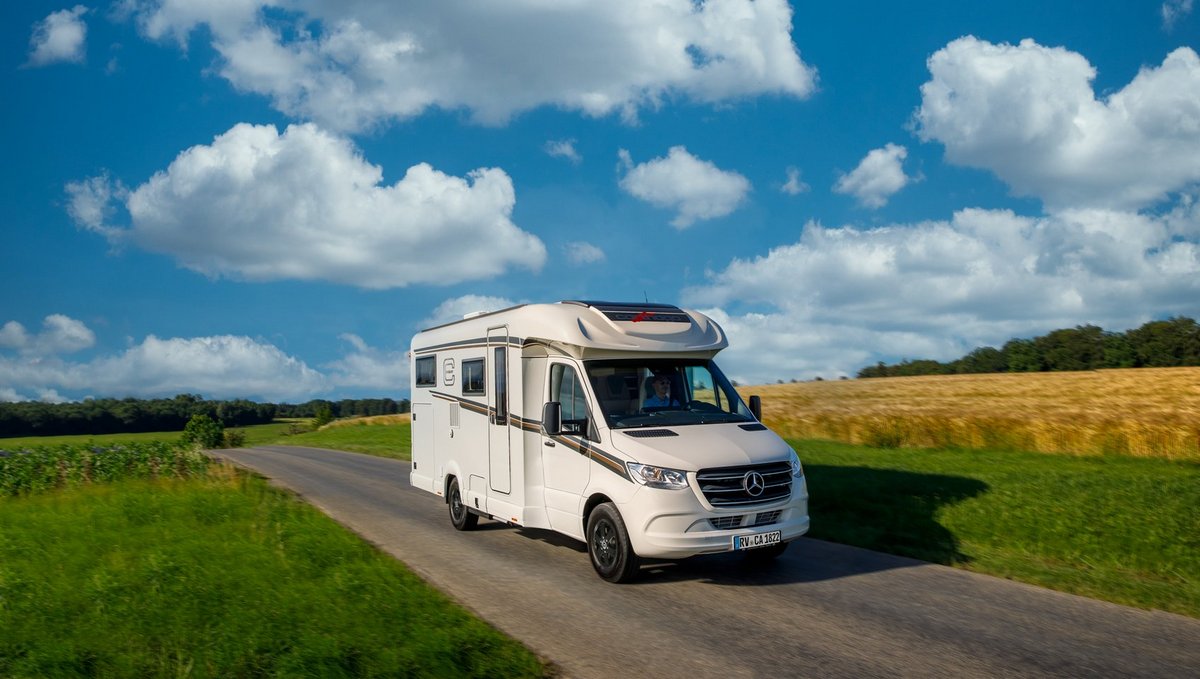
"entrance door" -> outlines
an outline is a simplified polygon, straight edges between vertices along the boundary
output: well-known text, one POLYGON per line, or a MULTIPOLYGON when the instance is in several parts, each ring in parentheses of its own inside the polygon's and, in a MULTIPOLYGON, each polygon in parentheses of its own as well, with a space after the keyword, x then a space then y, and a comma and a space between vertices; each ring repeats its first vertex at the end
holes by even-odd
POLYGON ((588 416, 587 400, 582 381, 574 366, 564 362, 552 362, 549 366, 549 394, 547 400, 561 403, 562 435, 555 440, 543 435, 543 465, 547 513, 552 529, 583 539, 580 515, 583 493, 588 484, 591 465, 588 456, 580 452, 579 444, 587 438, 588 416))
POLYGON ((489 486, 491 490, 503 493, 511 493, 511 449, 510 432, 508 424, 510 415, 509 404, 508 331, 507 325, 488 329, 489 401, 489 486))

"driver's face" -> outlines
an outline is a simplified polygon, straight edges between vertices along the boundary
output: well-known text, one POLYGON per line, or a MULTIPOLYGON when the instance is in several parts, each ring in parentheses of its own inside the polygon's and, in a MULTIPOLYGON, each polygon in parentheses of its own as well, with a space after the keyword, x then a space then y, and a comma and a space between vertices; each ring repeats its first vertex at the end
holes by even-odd
POLYGON ((653 385, 657 394, 661 396, 666 394, 667 390, 669 389, 670 381, 668 378, 658 378, 654 380, 653 385))

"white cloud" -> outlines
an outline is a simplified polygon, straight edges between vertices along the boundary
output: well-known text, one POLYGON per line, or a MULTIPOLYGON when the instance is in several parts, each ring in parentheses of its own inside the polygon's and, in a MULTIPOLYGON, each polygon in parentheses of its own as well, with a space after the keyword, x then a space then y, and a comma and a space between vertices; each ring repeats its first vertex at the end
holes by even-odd
POLYGON ((42 332, 31 336, 23 325, 15 321, 7 321, 0 329, 0 348, 13 349, 23 355, 44 356, 72 353, 91 347, 95 342, 95 335, 84 323, 61 314, 53 314, 44 318, 42 332))
POLYGON ((600 262, 605 260, 606 256, 603 250, 593 244, 585 242, 571 242, 564 245, 567 258, 571 263, 578 265, 588 264, 600 262))
MULTIPOLYGON (((274 346, 245 337, 224 335, 210 337, 161 339, 152 335, 118 355, 101 356, 86 362, 74 362, 55 356, 25 352, 14 355, 0 354, 0 384, 6 385, 0 399, 25 400, 21 393, 36 392, 39 400, 58 402, 64 399, 59 390, 80 395, 92 394, 119 397, 159 397, 185 393, 200 393, 211 398, 249 397, 276 400, 307 398, 329 387, 327 378, 295 358, 288 356, 274 346)), ((63 351, 69 351, 83 342, 76 338, 74 346, 68 343, 63 351)), ((92 333, 77 322, 89 338, 92 333)))
POLYGON ((495 276, 516 265, 537 271, 547 256, 542 242, 510 221, 516 197, 511 180, 503 170, 488 167, 471 172, 466 179, 448 176, 423 163, 410 167, 403 178, 389 186, 382 185, 382 168, 367 163, 350 141, 309 124, 289 126, 281 135, 273 126, 236 125, 211 143, 184 150, 168 167, 126 195, 101 177, 69 184, 70 212, 83 226, 102 232, 115 243, 131 242, 145 249, 171 255, 185 267, 212 276, 226 276, 255 281, 288 279, 328 281, 376 290, 415 284, 446 284, 495 276), (105 224, 106 202, 124 196, 132 226, 124 229, 105 224))
POLYGON ((45 19, 34 24, 30 42, 28 65, 37 67, 60 62, 82 63, 85 59, 85 47, 87 27, 82 17, 90 10, 82 5, 77 5, 71 9, 66 9, 51 13, 45 19))
POLYGON ((907 185, 912 179, 904 173, 902 164, 907 155, 907 148, 889 143, 885 147, 871 150, 851 173, 842 176, 834 186, 834 192, 854 195, 862 205, 872 208, 879 208, 885 205, 890 197, 907 185))
POLYGON ((621 188, 629 194, 658 207, 676 210, 677 214, 670 224, 682 230, 697 221, 722 217, 732 213, 741 203, 751 188, 750 182, 737 172, 719 170, 713 163, 696 158, 681 145, 670 149, 667 157, 655 159, 642 164, 634 165, 628 150, 620 149, 620 158, 626 174, 619 181, 621 188))
POLYGON ((1164 29, 1171 30, 1177 22, 1181 20, 1190 14, 1193 8, 1193 0, 1166 0, 1161 6, 1160 10, 1164 29))
POLYGON ((559 157, 568 160, 573 164, 578 165, 583 159, 576 149, 574 139, 567 139, 565 140, 551 140, 546 142, 543 147, 546 153, 553 157, 559 157))
POLYGON ((216 70, 237 88, 269 97, 276 108, 289 115, 318 121, 330 129, 359 130, 390 121, 416 116, 430 108, 469 110, 477 121, 498 125, 520 112, 547 105, 603 116, 616 113, 631 121, 639 109, 657 107, 665 98, 680 97, 707 103, 765 94, 805 97, 815 89, 815 70, 802 62, 790 35, 792 11, 786 0, 664 0, 652 3, 624 0, 601 3, 546 3, 537 1, 478 3, 458 0, 429 3, 396 3, 383 0, 301 0, 294 2, 227 0, 217 3, 190 3, 179 0, 127 0, 123 7, 150 39, 173 39, 182 46, 196 29, 206 25, 220 59, 216 70))
POLYGON ((799 241, 772 249, 767 255, 750 260, 734 259, 725 269, 709 274, 709 283, 684 291, 687 304, 715 309, 728 321, 731 340, 727 370, 744 382, 852 374, 871 361, 910 358, 954 359, 978 346, 1090 322, 1109 329, 1131 328, 1149 319, 1147 315, 1200 314, 1200 211, 1191 203, 1166 218, 1097 209, 1075 209, 1040 218, 1021 217, 1008 211, 962 210, 949 220, 862 230, 807 224, 799 241))
POLYGON ((1082 55, 1062 48, 1044 47, 1027 38, 1018 45, 997 45, 968 36, 951 42, 928 59, 931 80, 921 86, 922 102, 914 117, 922 140, 942 142, 948 162, 992 171, 1019 194, 1040 197, 1051 211, 1071 206, 1131 210, 1152 205, 1172 193, 1200 183, 1200 56, 1184 46, 1170 53, 1159 67, 1144 67, 1128 85, 1103 99, 1097 99, 1091 84, 1097 72, 1082 55))
POLYGON ((115 211, 113 205, 128 198, 129 192, 119 180, 115 181, 105 174, 66 184, 65 189, 69 200, 67 208, 68 213, 76 223, 90 230, 109 236, 117 236, 120 232, 109 226, 115 211))
POLYGON ((795 167, 788 167, 786 171, 787 176, 787 180, 780 188, 781 192, 793 196, 808 192, 811 187, 800 179, 800 170, 795 167))
POLYGON ((421 329, 428 328, 462 319, 466 314, 496 311, 514 306, 518 303, 506 298, 470 294, 446 300, 436 307, 430 316, 418 323, 417 327, 421 329))
POLYGON ((347 333, 339 336, 353 347, 353 351, 326 366, 332 385, 383 390, 393 393, 407 390, 409 386, 409 376, 407 350, 390 351, 371 347, 357 335, 347 333))

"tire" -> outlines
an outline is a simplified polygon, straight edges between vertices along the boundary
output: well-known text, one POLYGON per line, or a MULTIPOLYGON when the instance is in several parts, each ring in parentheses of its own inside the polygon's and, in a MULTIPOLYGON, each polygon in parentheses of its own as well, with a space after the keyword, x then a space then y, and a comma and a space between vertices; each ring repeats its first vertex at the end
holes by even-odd
POLYGON ((744 558, 747 562, 755 564, 765 564, 773 561, 784 553, 790 543, 786 542, 781 542, 770 546, 753 549, 744 552, 744 558))
POLYGON ((635 579, 640 572, 640 559, 633 551, 626 527, 616 507, 611 503, 603 503, 595 508, 588 517, 587 528, 587 543, 589 556, 593 566, 599 576, 606 581, 614 583, 626 583, 635 579))
POLYGON ((455 529, 461 531, 473 530, 477 525, 479 517, 471 512, 463 502, 457 478, 451 480, 447 494, 447 502, 449 506, 449 513, 451 522, 455 529))

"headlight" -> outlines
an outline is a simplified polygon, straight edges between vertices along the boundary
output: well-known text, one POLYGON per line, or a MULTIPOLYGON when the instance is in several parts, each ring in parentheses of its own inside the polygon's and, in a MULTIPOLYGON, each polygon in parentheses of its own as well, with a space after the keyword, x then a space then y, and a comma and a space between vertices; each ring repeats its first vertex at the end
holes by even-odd
POLYGON ((688 487, 687 473, 684 471, 628 462, 627 467, 634 481, 652 488, 669 489, 682 489, 688 487))
POLYGON ((803 468, 801 462, 797 453, 793 449, 792 454, 791 462, 792 474, 793 476, 799 478, 804 476, 803 468))

